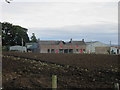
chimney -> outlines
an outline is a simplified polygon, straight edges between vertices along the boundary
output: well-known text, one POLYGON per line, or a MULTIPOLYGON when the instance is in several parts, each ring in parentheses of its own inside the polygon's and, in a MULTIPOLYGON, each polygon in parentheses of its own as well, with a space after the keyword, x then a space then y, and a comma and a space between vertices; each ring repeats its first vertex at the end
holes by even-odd
POLYGON ((81 40, 84 42, 84 39, 81 40))
POLYGON ((70 40, 70 44, 72 41, 72 37, 70 40))

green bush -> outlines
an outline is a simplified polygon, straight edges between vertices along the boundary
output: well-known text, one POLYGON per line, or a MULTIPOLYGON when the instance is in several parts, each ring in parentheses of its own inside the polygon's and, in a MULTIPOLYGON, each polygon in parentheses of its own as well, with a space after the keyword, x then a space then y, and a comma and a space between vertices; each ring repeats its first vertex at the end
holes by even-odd
POLYGON ((2 46, 2 51, 9 51, 9 46, 2 46))

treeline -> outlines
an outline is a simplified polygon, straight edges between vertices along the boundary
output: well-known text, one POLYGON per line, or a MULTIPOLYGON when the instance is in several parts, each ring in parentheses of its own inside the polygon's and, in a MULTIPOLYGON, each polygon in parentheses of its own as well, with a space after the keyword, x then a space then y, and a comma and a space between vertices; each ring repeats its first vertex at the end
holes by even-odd
POLYGON ((28 29, 20 26, 18 25, 14 25, 10 23, 6 22, 2 22, 4 23, 0 22, 0 24, 2 28, 1 27, 2 31, 1 29, 2 33, 1 31, 2 37, 2 46, 11 46, 18 45, 22 45, 22 38, 23 40, 23 45, 25 45, 25 43, 32 42, 37 42, 37 40, 34 33, 32 35, 31 40, 29 37, 27 33, 28 31, 28 29))

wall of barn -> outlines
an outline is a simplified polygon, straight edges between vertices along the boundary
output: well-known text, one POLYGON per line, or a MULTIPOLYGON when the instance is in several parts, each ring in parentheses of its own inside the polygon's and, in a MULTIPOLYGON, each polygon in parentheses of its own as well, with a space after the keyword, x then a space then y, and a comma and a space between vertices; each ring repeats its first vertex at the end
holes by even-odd
POLYGON ((109 52, 108 52, 110 49, 110 47, 95 47, 95 50, 96 54, 109 54, 109 52))
POLYGON ((97 43, 92 43, 86 46, 86 51, 89 53, 96 53, 96 52, 95 48, 98 47, 109 47, 105 44, 100 42, 95 42, 97 43))
POLYGON ((114 54, 112 53, 116 54, 120 54, 120 49, 117 47, 111 47, 110 52, 111 50, 111 54, 114 54))
POLYGON ((66 53, 69 51, 66 51, 72 49, 73 51, 71 52, 76 53, 80 53, 81 48, 82 50, 86 50, 86 46, 84 45, 40 45, 40 53, 48 53, 49 50, 50 53, 54 50, 53 54, 54 53, 59 53, 59 50, 61 50, 61 52, 66 53), (63 50, 63 51, 62 52, 62 50, 63 50))

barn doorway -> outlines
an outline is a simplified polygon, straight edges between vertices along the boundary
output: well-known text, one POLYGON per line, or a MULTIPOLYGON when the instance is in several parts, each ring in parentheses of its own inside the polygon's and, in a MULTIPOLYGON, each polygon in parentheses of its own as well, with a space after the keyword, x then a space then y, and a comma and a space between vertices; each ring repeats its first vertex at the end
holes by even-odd
POLYGON ((73 53, 73 49, 69 49, 69 53, 73 53))
POLYGON ((63 49, 59 49, 59 53, 64 53, 64 50, 63 49))
POLYGON ((64 53, 69 53, 69 50, 68 49, 64 49, 64 53))

